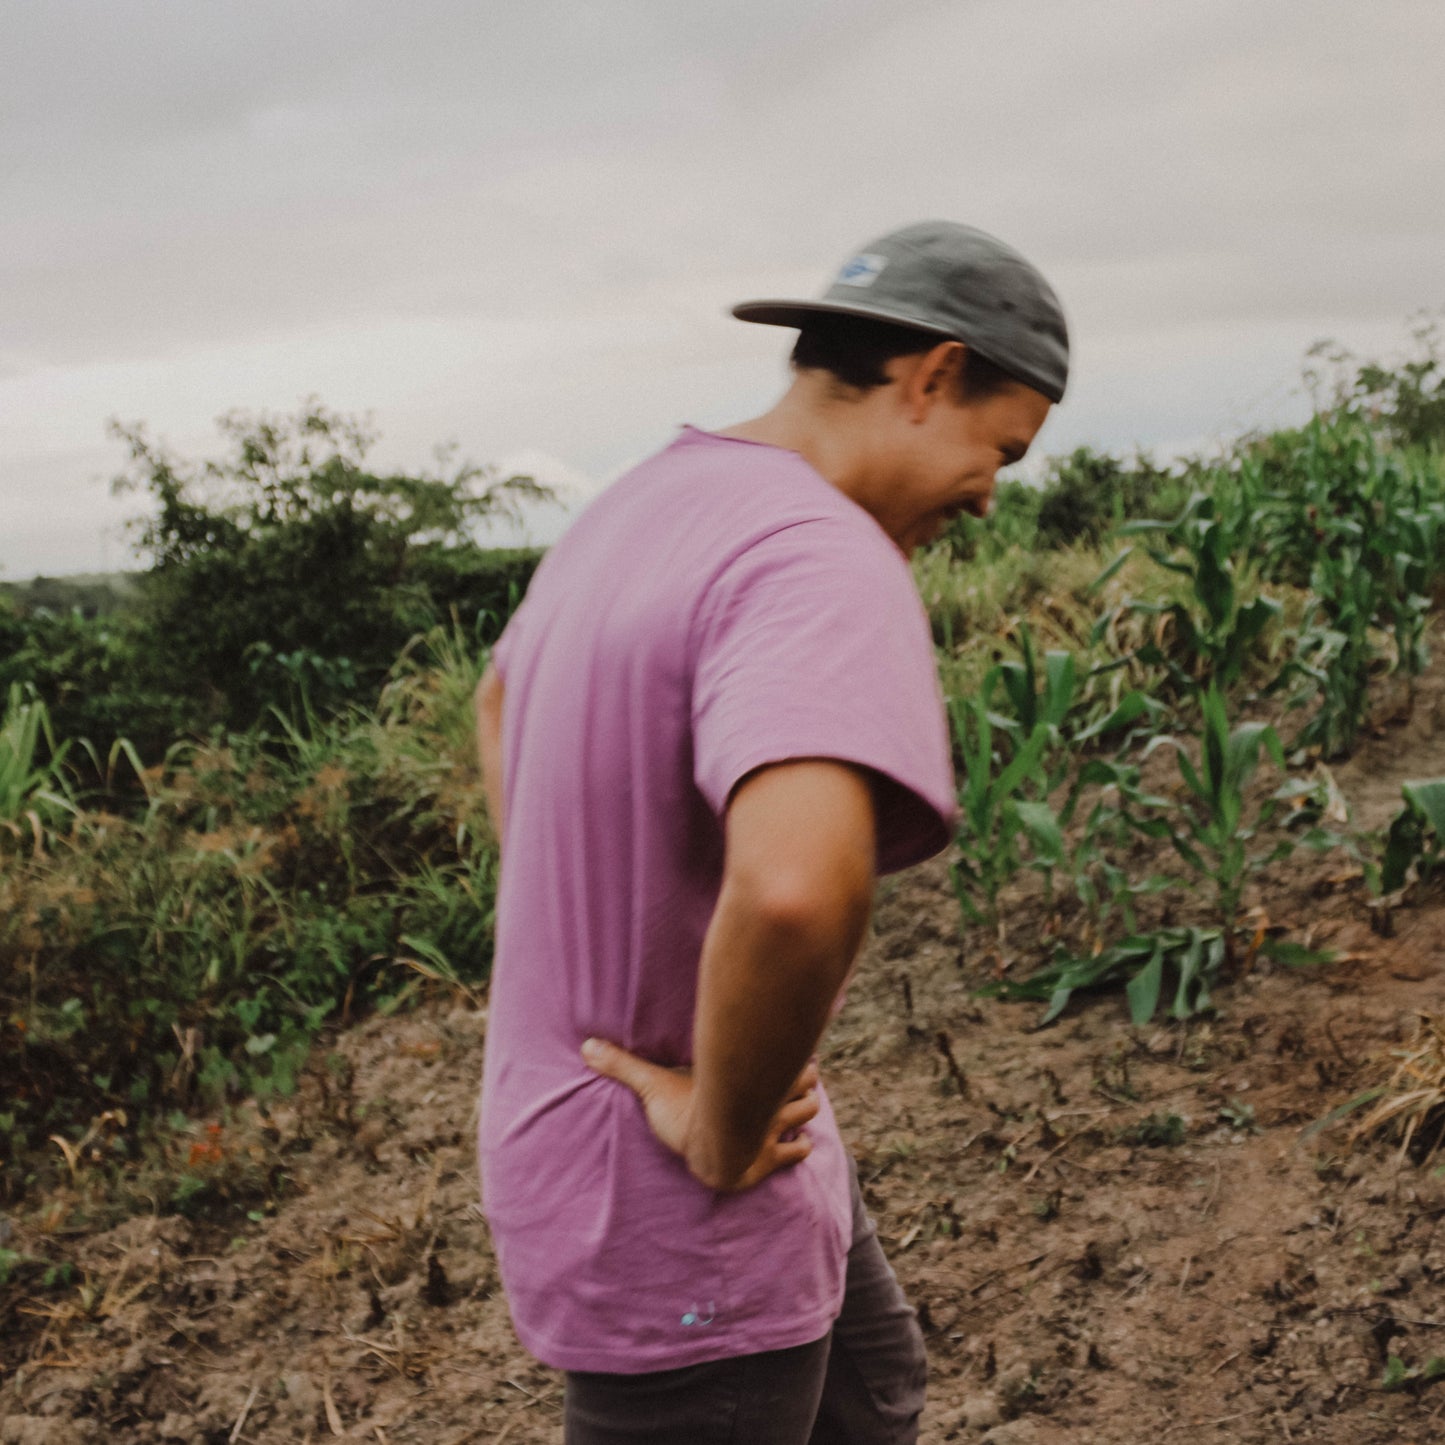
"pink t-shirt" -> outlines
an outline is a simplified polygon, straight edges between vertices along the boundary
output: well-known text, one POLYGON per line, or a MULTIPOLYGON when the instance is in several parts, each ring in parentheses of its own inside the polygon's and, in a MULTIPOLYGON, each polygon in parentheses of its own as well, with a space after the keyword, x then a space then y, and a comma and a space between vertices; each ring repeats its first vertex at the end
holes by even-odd
POLYGON ((492 658, 503 679, 506 822, 479 1139, 484 1201, 519 1338, 541 1360, 560 1369, 638 1373, 806 1343, 825 1334, 839 1310, 851 1219, 847 1159, 827 1100, 809 1130, 815 1147, 806 1161, 739 1195, 708 1191, 653 1137, 631 1091, 586 1069, 578 1047, 595 1034, 666 1066, 690 1063, 698 959, 722 878, 724 812, 733 786, 759 765, 796 758, 835 758, 866 766, 878 775, 880 871, 913 864, 947 844, 954 803, 950 756, 927 621, 906 560, 875 522, 793 452, 691 430, 609 487, 548 554, 492 658))

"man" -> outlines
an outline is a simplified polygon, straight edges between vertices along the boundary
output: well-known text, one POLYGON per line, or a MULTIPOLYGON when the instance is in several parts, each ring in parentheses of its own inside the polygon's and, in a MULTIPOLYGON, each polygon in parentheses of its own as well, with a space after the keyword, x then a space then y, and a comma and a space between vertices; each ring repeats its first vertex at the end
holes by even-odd
POLYGON ((595 500, 544 561, 478 689, 479 748, 503 857, 479 1144, 484 1198, 517 1331, 533 1354, 567 1372, 565 1435, 569 1444, 879 1445, 916 1440, 926 1366, 920 1332, 877 1242, 812 1058, 863 939, 876 875, 935 854, 950 838, 955 790, 927 623, 906 558, 962 512, 985 513, 998 469, 1021 458, 1067 380, 1067 334, 1057 299, 1036 269, 1000 241, 970 228, 934 221, 884 236, 848 263, 820 301, 741 304, 740 319, 800 328, 791 387, 769 413, 716 434, 690 429, 595 500))

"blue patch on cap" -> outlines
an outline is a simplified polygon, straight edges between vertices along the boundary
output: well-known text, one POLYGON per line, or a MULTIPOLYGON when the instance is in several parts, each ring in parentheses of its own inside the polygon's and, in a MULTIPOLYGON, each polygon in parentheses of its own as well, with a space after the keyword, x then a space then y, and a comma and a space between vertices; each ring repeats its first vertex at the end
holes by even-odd
POLYGON ((861 253, 844 265, 837 278, 837 284, 861 287, 870 287, 887 263, 887 257, 874 253, 861 253))

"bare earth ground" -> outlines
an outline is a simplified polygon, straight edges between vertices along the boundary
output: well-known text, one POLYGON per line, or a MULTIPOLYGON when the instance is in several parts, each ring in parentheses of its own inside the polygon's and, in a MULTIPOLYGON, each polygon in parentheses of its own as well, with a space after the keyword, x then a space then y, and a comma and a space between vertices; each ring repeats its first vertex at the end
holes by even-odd
MULTIPOLYGON (((1117 996, 1076 1004, 1056 1027, 1036 1031, 1037 1006, 975 999, 982 948, 961 948, 945 866, 933 865, 885 885, 859 982, 827 1041, 823 1071, 885 1241, 927 1332, 934 1371, 923 1439, 1015 1445, 1260 1442, 1360 1445, 1445 1440, 1445 1384, 1389 1393, 1379 1387, 1388 1354, 1415 1368, 1445 1351, 1445 1171, 1417 1167, 1384 1144, 1347 1148, 1345 1127, 1305 1130, 1378 1076, 1421 1014, 1445 1013, 1445 897, 1437 891, 1393 912, 1393 938, 1373 932, 1365 891, 1337 858, 1291 862, 1259 895, 1272 920, 1339 953, 1334 966, 1306 971, 1258 969, 1220 990, 1216 1015, 1135 1030, 1117 996)), ((70 1232, 72 1197, 7 1222, 9 1248, 77 1261, 84 1291, 13 1293, 0 1308, 0 1442, 430 1442, 558 1441, 559 1379, 527 1358, 512 1336, 484 1225, 474 1208, 473 1113, 486 1009, 440 998, 411 1014, 373 1019, 335 1039, 292 1101, 201 1136, 199 1170, 214 1155, 218 1189, 249 1171, 288 1181, 277 1205, 229 1225, 144 1215, 102 1232, 70 1232)), ((1396 810, 1403 778, 1445 775, 1445 684, 1437 667, 1411 709, 1335 773, 1363 827, 1380 827, 1396 810)))

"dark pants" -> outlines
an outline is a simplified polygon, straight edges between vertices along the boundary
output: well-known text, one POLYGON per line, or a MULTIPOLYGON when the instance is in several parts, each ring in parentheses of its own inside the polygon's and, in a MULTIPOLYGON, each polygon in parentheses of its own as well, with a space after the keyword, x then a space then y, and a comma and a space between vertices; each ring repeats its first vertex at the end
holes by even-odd
POLYGON ((928 1368, 921 1332, 879 1244, 875 1226, 865 1213, 855 1176, 853 1187, 854 1229, 841 1312, 829 1334, 811 1344, 643 1375, 570 1372, 566 1377, 564 1445, 911 1445, 917 1438, 928 1368))

